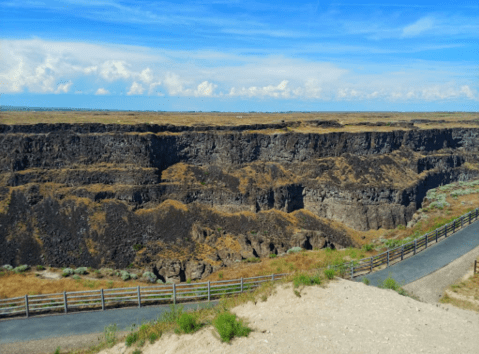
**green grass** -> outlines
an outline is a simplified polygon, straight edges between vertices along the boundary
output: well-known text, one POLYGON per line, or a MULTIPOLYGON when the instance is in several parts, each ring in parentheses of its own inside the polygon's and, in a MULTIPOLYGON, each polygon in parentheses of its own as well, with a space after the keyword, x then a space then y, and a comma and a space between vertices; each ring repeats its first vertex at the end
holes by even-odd
POLYGON ((193 314, 187 313, 183 313, 176 321, 179 327, 179 330, 183 333, 192 333, 201 328, 201 324, 197 323, 197 318, 193 314))
POLYGON ((117 337, 117 333, 118 329, 116 324, 112 324, 106 327, 105 326, 104 332, 105 340, 108 346, 111 347, 116 343, 117 337))
POLYGON ((242 321, 238 321, 235 314, 226 311, 219 314, 213 322, 214 326, 217 330, 223 342, 229 342, 235 337, 240 337, 247 336, 253 330, 243 324, 242 321))
POLYGON ((409 295, 401 286, 398 282, 391 277, 391 273, 390 272, 388 277, 378 284, 378 288, 386 289, 390 289, 395 291, 399 294, 405 296, 409 296, 409 295))
POLYGON ((300 286, 304 286, 317 285, 321 284, 321 280, 319 276, 318 275, 310 276, 312 275, 301 274, 297 275, 293 278, 293 282, 294 288, 296 288, 300 286))
POLYGON ((134 332, 127 335, 125 343, 127 347, 129 347, 138 340, 138 332, 134 332))
POLYGON ((325 276, 329 279, 330 279, 330 280, 334 278, 335 274, 335 270, 333 269, 325 269, 324 272, 325 276))

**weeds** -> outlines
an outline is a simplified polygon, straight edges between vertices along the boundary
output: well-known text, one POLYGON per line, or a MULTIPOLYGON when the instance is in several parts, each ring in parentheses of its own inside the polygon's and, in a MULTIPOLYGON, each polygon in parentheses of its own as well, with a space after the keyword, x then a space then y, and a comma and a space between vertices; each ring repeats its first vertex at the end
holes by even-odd
POLYGON ((129 347, 138 340, 138 334, 139 333, 135 332, 127 335, 125 343, 127 347, 129 347))
POLYGON ((112 324, 106 327, 105 326, 104 332, 105 340, 108 346, 111 347, 116 343, 117 337, 117 333, 118 329, 116 324, 112 324))
POLYGON ((243 324, 242 321, 238 321, 235 314, 226 311, 219 314, 213 323, 219 334, 223 342, 230 342, 233 337, 240 337, 247 336, 252 330, 243 324))
POLYGON ((194 332, 200 328, 201 324, 197 323, 197 319, 193 314, 187 313, 183 313, 176 321, 178 325, 181 332, 186 333, 190 333, 194 332))
POLYGON ((321 280, 319 276, 318 275, 312 276, 304 274, 298 274, 300 275, 296 275, 293 279, 293 282, 294 288, 298 288, 300 286, 321 285, 321 280))
POLYGON ((324 272, 325 276, 330 280, 334 278, 335 274, 335 270, 333 269, 325 269, 324 272))

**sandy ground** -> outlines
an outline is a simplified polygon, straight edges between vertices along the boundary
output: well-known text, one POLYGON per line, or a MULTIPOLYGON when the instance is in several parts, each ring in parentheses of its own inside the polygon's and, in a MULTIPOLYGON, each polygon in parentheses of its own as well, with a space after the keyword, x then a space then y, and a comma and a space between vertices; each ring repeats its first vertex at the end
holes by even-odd
MULTIPOLYGON (((179 336, 175 334, 165 335, 153 345, 147 344, 142 348, 142 354, 191 353, 324 353, 402 353, 446 353, 477 354, 479 350, 479 313, 459 309, 448 305, 430 304, 416 301, 408 297, 402 296, 391 290, 384 290, 341 279, 336 279, 325 287, 316 286, 303 289, 301 299, 294 294, 291 286, 283 285, 266 302, 250 303, 234 308, 233 312, 247 321, 254 330, 247 338, 235 338, 231 344, 222 343, 212 327, 205 328, 194 334, 179 336)), ((110 349, 104 350, 101 354, 131 354, 135 348, 126 348, 123 342, 110 349)))

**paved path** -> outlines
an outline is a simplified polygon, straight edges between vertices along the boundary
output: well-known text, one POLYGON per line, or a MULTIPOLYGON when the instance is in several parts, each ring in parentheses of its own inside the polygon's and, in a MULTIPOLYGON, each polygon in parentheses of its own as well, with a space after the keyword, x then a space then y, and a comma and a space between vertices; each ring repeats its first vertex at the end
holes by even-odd
POLYGON ((444 267, 450 263, 478 247, 479 245, 479 222, 475 222, 431 247, 413 256, 382 270, 356 278, 355 281, 362 281, 363 277, 369 279, 371 285, 377 286, 379 282, 387 278, 389 274, 398 282, 402 285, 406 285, 424 277, 444 267))
MULTIPOLYGON (((114 309, 103 311, 96 311, 75 313, 59 315, 43 316, 0 321, 0 344, 34 340, 41 339, 65 336, 90 334, 103 332, 105 327, 111 324, 116 324, 119 331, 128 331, 133 323, 138 326, 145 322, 155 320, 165 312, 170 309, 170 305, 162 305, 160 306, 150 306, 139 308, 132 308, 114 309)), ((198 303, 188 303, 182 304, 185 310, 208 306, 208 302, 202 302, 198 303)), ((214 305, 219 301, 212 301, 211 304, 214 305)))

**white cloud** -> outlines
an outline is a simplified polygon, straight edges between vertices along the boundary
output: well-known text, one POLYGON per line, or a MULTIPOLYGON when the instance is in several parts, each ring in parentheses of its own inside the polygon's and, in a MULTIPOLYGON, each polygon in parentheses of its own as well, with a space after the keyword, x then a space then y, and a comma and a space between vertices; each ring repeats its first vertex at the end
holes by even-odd
POLYGON ((166 86, 170 95, 183 95, 188 94, 192 91, 189 89, 183 89, 183 85, 184 81, 180 79, 180 77, 176 74, 168 72, 166 75, 165 79, 163 81, 164 86, 166 86))
POLYGON ((475 99, 475 96, 473 92, 468 85, 465 85, 461 87, 461 93, 463 93, 467 98, 471 99, 475 99))
POLYGON ((217 85, 212 83, 208 83, 208 81, 203 81, 202 83, 197 86, 197 90, 195 90, 194 94, 196 97, 201 96, 212 96, 213 94, 214 89, 218 86, 217 85))
POLYGON ((102 77, 108 81, 112 81, 120 79, 128 79, 133 74, 125 67, 129 65, 123 61, 113 60, 109 60, 104 62, 101 69, 100 73, 101 77, 102 77))
POLYGON ((60 84, 58 85, 56 90, 55 93, 68 93, 69 90, 73 83, 71 82, 67 82, 69 83, 60 84))
POLYGON ((139 79, 144 82, 146 83, 150 83, 153 79, 153 77, 152 72, 150 68, 146 68, 146 69, 142 71, 139 75, 139 79))
POLYGON ((106 89, 102 88, 98 88, 96 92, 95 91, 95 95, 106 95, 111 93, 106 89))
POLYGON ((142 85, 136 82, 133 82, 127 95, 141 95, 144 91, 144 89, 142 85))
POLYGON ((420 34, 433 28, 435 22, 433 18, 429 17, 425 17, 420 19, 414 23, 403 28, 402 35, 404 37, 411 37, 416 36, 420 34))

